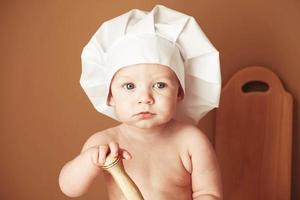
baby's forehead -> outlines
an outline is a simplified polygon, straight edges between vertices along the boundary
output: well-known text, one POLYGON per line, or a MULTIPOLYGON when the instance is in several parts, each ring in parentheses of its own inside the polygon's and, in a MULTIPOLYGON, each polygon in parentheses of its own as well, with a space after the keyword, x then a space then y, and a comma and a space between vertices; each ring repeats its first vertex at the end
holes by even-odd
POLYGON ((164 77, 172 79, 177 77, 176 76, 174 72, 170 67, 159 64, 156 64, 146 63, 144 64, 139 64, 127 66, 123 67, 116 72, 114 76, 115 78, 124 77, 133 78, 137 78, 137 76, 141 76, 146 75, 144 76, 160 77, 164 77))

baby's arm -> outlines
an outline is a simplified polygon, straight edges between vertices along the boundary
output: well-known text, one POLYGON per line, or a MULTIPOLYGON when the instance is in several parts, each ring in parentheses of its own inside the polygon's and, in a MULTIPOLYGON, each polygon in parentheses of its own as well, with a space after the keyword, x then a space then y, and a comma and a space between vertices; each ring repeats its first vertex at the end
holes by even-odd
POLYGON ((189 134, 188 140, 189 148, 189 154, 191 158, 192 168, 191 176, 192 180, 193 200, 222 200, 222 194, 221 177, 215 153, 213 148, 208 139, 199 129, 195 127, 190 129, 189 134))
MULTIPOLYGON (((97 176, 102 170, 101 166, 104 164, 106 157, 109 152, 115 156, 118 156, 119 152, 119 148, 118 144, 111 139, 107 137, 103 134, 98 133, 89 138, 84 145, 82 150, 80 154, 72 160, 65 164, 60 173, 59 180, 59 184, 61 189, 67 196, 72 197, 76 197, 80 196, 86 192, 94 180, 97 176)), ((126 151, 122 149, 122 157, 126 159, 130 159, 131 158, 130 154, 126 151)))

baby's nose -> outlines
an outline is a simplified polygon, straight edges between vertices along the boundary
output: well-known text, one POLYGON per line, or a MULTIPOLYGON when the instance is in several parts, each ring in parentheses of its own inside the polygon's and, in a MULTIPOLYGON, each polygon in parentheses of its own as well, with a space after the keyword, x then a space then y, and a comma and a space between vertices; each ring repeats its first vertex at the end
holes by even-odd
POLYGON ((148 91, 144 91, 142 92, 141 92, 139 97, 138 99, 138 103, 141 104, 141 103, 148 104, 153 104, 154 102, 154 100, 152 94, 148 91))

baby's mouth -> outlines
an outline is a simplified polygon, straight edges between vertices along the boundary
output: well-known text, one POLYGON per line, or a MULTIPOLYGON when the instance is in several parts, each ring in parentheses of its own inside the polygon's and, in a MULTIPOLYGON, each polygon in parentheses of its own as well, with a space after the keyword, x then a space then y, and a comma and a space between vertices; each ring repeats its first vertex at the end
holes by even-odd
POLYGON ((156 114, 149 112, 141 112, 135 115, 144 119, 146 119, 150 118, 156 114))

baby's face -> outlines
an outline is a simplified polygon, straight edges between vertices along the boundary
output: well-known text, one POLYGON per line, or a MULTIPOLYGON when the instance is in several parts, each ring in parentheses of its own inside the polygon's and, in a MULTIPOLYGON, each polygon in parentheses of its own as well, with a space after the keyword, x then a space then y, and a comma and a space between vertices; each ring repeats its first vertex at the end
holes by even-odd
POLYGON ((114 108, 119 120, 124 123, 140 128, 152 128, 163 124, 169 121, 173 116, 176 110, 177 102, 182 98, 178 96, 179 86, 180 88, 179 82, 174 72, 168 67, 156 64, 139 64, 122 68, 115 74, 111 84, 111 94, 108 99, 109 104, 114 107, 114 108))

